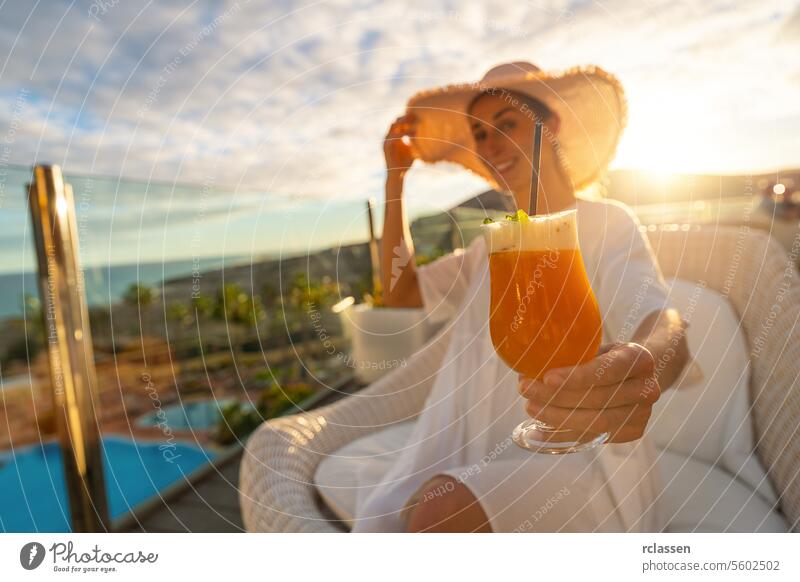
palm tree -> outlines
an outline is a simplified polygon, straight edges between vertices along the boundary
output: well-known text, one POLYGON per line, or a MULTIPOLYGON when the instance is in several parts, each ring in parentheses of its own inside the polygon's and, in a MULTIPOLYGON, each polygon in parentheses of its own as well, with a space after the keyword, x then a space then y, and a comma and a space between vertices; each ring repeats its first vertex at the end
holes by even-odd
POLYGON ((218 295, 216 304, 214 308, 214 316, 219 319, 250 326, 254 326, 264 318, 264 310, 259 296, 255 295, 251 296, 244 292, 240 285, 233 283, 228 283, 218 295))
POLYGON ((210 297, 199 293, 197 296, 193 297, 191 302, 194 312, 198 318, 204 318, 213 316, 215 307, 214 304, 214 300, 210 297))
POLYGON ((255 295, 251 296, 244 292, 240 285, 233 283, 227 283, 217 296, 217 300, 212 314, 216 319, 228 322, 229 341, 232 347, 238 349, 247 339, 249 328, 255 328, 266 316, 259 296, 255 295))
POLYGON ((179 301, 173 301, 168 305, 165 315, 168 320, 184 324, 191 323, 192 319, 190 312, 184 303, 179 301))
POLYGON ((137 282, 130 285, 123 295, 123 300, 133 307, 144 308, 151 306, 155 298, 155 292, 150 286, 137 282))
POLYGON ((136 309, 139 314, 142 328, 139 333, 144 334, 145 329, 150 328, 149 322, 150 316, 150 308, 155 300, 156 294, 154 289, 147 285, 137 282, 130 285, 123 295, 123 301, 129 306, 136 309))
MULTIPOLYGON (((316 311, 319 316, 322 310, 331 305, 338 296, 339 292, 338 286, 327 276, 323 277, 321 281, 311 282, 304 272, 295 274, 290 287, 289 302, 295 313, 303 320, 302 331, 305 344, 309 345, 313 338, 312 311, 316 311)), ((303 374, 305 378, 309 373, 305 365, 303 374)))

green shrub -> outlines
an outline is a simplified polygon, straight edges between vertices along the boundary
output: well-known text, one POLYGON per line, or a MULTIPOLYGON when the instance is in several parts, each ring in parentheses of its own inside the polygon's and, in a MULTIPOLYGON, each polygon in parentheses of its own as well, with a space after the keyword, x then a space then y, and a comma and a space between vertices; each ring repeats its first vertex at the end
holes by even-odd
POLYGON ((239 402, 232 403, 221 408, 222 416, 216 428, 214 438, 216 442, 225 445, 241 440, 251 433, 265 420, 282 415, 307 398, 314 392, 311 386, 305 383, 290 383, 282 386, 273 382, 261 392, 255 409, 246 406, 239 402))

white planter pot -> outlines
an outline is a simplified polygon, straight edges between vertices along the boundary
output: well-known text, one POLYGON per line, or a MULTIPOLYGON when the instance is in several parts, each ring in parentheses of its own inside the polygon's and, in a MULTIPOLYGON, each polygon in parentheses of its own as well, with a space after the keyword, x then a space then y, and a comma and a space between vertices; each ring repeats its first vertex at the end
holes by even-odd
POLYGON ((407 365, 407 358, 424 345, 431 336, 432 329, 422 308, 373 308, 366 304, 359 304, 343 310, 340 314, 344 331, 351 344, 350 356, 346 364, 353 368, 357 379, 365 383, 372 383, 391 370, 407 365))

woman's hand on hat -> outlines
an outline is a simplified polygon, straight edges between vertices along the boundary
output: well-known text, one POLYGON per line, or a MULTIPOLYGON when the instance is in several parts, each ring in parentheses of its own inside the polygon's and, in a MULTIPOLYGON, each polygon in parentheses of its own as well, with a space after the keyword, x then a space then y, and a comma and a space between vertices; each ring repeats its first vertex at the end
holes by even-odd
POLYGON ((655 361, 650 351, 643 346, 635 343, 622 343, 604 346, 597 357, 583 364, 549 370, 540 382, 520 376, 519 393, 527 399, 526 410, 531 417, 556 428, 571 430, 565 434, 565 440, 575 440, 575 434, 597 435, 606 432, 611 433, 608 442, 619 443, 637 440, 643 435, 651 414, 654 403, 658 400, 661 391, 655 372, 655 361))
POLYGON ((386 135, 384 142, 384 153, 386 161, 387 169, 390 174, 396 173, 402 176, 411 166, 416 156, 411 146, 402 139, 405 137, 413 138, 416 134, 417 117, 412 113, 409 113, 397 118, 391 125, 386 135))

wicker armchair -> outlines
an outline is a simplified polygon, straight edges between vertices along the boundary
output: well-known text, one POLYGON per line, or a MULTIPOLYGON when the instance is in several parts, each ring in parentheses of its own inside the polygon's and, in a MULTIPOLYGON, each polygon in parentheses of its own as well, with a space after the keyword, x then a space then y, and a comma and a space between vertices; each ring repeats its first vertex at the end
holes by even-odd
MULTIPOLYGON (((800 315, 800 279, 795 264, 800 247, 789 258, 783 248, 761 231, 746 226, 715 228, 683 225, 647 230, 664 275, 702 283, 727 297, 740 318, 750 347, 752 370, 750 389, 757 442, 757 453, 779 497, 781 511, 794 531, 800 522, 800 347, 800 334, 795 333, 800 315)), ((408 366, 388 374, 359 393, 312 412, 265 422, 249 439, 243 456, 240 479, 240 499, 244 523, 248 531, 299 532, 323 532, 342 531, 322 513, 312 480, 320 460, 356 438, 398 422, 413 418, 421 409, 447 347, 450 331, 448 325, 408 362, 408 366)))

